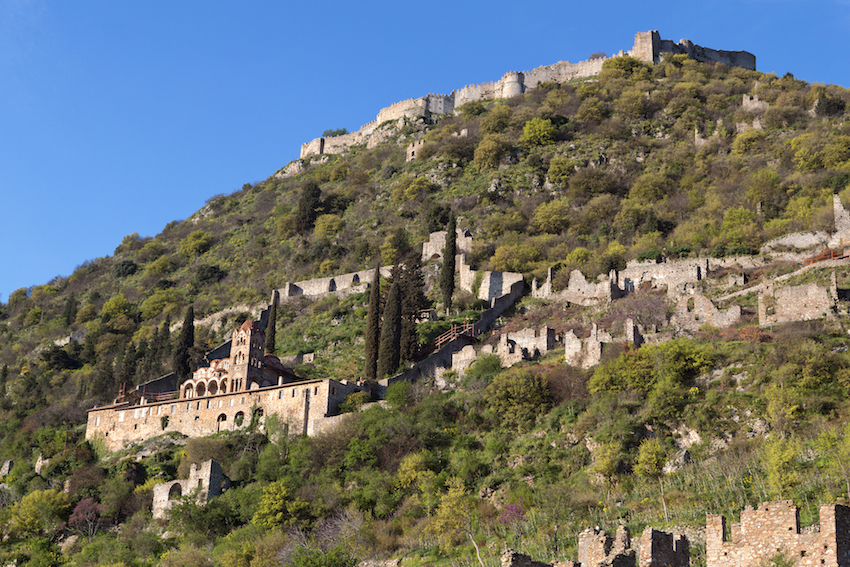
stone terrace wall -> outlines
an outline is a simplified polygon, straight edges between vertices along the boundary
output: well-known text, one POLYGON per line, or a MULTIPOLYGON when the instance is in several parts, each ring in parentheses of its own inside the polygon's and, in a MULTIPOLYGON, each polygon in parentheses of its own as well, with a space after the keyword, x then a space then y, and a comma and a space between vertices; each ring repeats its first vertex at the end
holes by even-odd
POLYGON ((357 390, 357 386, 327 379, 304 382, 234 393, 135 405, 123 404, 89 410, 85 439, 103 438, 108 450, 114 451, 170 431, 176 431, 191 437, 211 435, 221 430, 237 430, 236 416, 242 414, 242 427, 247 426, 255 409, 261 409, 264 415, 275 414, 288 424, 291 433, 312 435, 321 428, 320 423, 333 413, 348 394, 357 390), (168 421, 163 429, 163 418, 168 421))
POLYGON ((732 525, 731 540, 727 540, 725 530, 725 518, 721 515, 707 515, 706 540, 707 567, 757 567, 778 552, 785 552, 798 567, 822 566, 831 567, 850 567, 850 508, 838 504, 820 506, 820 532, 801 533, 798 510, 791 500, 761 503, 758 510, 748 507, 741 513, 741 523, 732 525))

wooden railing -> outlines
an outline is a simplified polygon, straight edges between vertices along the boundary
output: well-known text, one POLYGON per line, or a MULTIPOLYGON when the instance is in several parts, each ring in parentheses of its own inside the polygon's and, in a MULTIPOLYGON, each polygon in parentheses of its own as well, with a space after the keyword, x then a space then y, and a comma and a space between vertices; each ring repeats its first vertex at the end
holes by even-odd
POLYGON ((450 329, 449 329, 435 339, 435 350, 438 350, 447 343, 462 335, 466 335, 475 338, 475 325, 472 323, 465 323, 458 325, 453 324, 450 329))
POLYGON ((846 257, 846 253, 844 251, 840 251, 834 250, 827 248, 820 254, 804 261, 804 265, 809 265, 818 262, 837 259, 841 258, 846 257))
POLYGON ((168 401, 166 400, 177 399, 179 396, 179 391, 169 391, 171 392, 151 393, 142 393, 142 397, 155 402, 168 401))

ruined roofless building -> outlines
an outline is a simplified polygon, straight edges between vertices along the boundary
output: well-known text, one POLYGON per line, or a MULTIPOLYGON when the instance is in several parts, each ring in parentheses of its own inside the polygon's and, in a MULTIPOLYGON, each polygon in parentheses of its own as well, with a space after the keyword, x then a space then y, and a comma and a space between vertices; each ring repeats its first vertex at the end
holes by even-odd
POLYGON ((822 505, 819 510, 819 532, 801 533, 798 507, 788 500, 762 503, 757 510, 747 507, 741 514, 741 522, 731 525, 731 538, 727 540, 725 516, 708 514, 706 522, 706 539, 707 567, 758 567, 777 555, 783 555, 792 560, 794 567, 850 567, 850 507, 834 504, 822 505))

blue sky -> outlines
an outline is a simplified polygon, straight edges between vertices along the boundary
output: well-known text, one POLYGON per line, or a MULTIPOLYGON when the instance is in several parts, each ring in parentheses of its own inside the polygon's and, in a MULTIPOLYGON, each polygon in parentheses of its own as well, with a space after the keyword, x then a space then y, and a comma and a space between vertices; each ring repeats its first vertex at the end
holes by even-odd
POLYGON ((392 102, 500 78, 508 70, 527 70, 561 60, 580 61, 599 50, 610 54, 631 48, 635 32, 658 29, 665 40, 686 38, 706 47, 754 52, 759 71, 793 74, 806 81, 850 86, 846 39, 850 30, 850 0, 746 0, 705 2, 698 11, 688 3, 612 1, 604 2, 479 1, 444 4, 388 2, 308 2, 155 0, 141 2, 0 0, 0 302, 17 288, 42 284, 59 275, 66 276, 85 260, 111 255, 125 234, 156 235, 170 221, 188 217, 214 195, 236 191, 245 183, 260 181, 298 156, 300 145, 329 128, 356 130, 392 102))

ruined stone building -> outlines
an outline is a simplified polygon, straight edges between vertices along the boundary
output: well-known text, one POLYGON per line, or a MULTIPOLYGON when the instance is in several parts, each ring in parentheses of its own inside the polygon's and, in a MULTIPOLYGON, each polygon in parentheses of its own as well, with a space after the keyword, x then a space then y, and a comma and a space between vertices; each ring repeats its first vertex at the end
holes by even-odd
POLYGON ((613 536, 598 528, 589 528, 581 532, 578 537, 578 562, 571 564, 576 567, 687 567, 690 563, 690 552, 688 538, 682 534, 674 534, 658 531, 647 525, 638 541, 637 550, 633 546, 628 528, 621 525, 613 536))
POLYGON ((183 497, 197 492, 197 504, 205 504, 211 498, 218 496, 229 487, 229 481, 223 473, 219 464, 212 459, 199 465, 192 463, 188 479, 181 479, 154 485, 153 492, 152 514, 154 519, 165 518, 168 511, 183 497))
POLYGON ((799 509, 790 501, 763 502, 756 511, 748 506, 741 514, 741 522, 731 525, 731 537, 727 538, 725 518, 721 515, 708 514, 706 522, 706 539, 707 567, 758 567, 771 558, 781 554, 792 560, 796 567, 822 566, 829 567, 850 567, 850 507, 834 504, 822 505, 819 510, 819 530, 801 534, 799 509))
POLYGON ((356 385, 329 379, 298 382, 291 370, 283 366, 275 356, 264 354, 264 335, 255 321, 249 321, 234 331, 227 358, 212 360, 209 367, 199 369, 177 390, 168 391, 138 390, 131 396, 119 397, 114 404, 89 410, 86 434, 86 440, 102 439, 107 449, 113 451, 174 430, 190 437, 210 435, 223 430, 234 430, 271 414, 278 416, 293 434, 314 434, 331 426, 340 419, 335 414, 338 406, 348 394, 358 390, 356 385))

